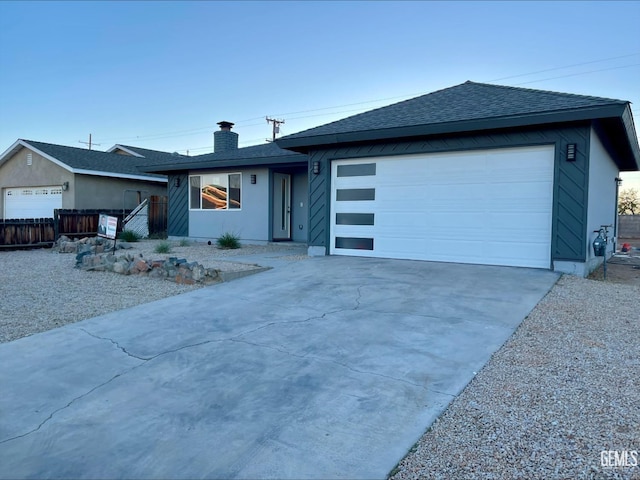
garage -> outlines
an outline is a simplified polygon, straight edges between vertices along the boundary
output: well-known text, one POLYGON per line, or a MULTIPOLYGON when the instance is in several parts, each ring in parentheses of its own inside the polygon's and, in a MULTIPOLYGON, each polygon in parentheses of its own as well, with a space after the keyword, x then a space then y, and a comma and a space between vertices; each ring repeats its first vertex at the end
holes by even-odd
POLYGON ((42 218, 53 218, 54 210, 62 208, 62 186, 39 186, 34 187, 6 188, 4 200, 4 219, 11 219, 42 218))
POLYGON ((554 145, 524 147, 335 160, 331 161, 331 199, 330 254, 543 268, 551 268, 551 256, 554 162, 554 145))

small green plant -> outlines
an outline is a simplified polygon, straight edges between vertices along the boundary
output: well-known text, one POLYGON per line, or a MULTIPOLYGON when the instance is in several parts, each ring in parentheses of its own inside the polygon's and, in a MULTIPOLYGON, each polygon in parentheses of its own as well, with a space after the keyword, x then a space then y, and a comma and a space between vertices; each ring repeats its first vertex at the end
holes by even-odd
POLYGON ((237 249, 241 247, 240 242, 240 237, 232 233, 225 233, 219 237, 216 242, 217 246, 222 249, 237 249))
POLYGON ((179 242, 179 246, 184 247, 190 246, 190 241, 188 239, 182 238, 179 242))
POLYGON ((118 239, 129 242, 137 242, 142 238, 141 235, 134 231, 130 230, 124 230, 118 234, 118 239))
POLYGON ((161 242, 160 242, 155 246, 154 251, 156 253, 163 254, 170 253, 171 251, 171 246, 168 242, 164 241, 163 241, 161 242))

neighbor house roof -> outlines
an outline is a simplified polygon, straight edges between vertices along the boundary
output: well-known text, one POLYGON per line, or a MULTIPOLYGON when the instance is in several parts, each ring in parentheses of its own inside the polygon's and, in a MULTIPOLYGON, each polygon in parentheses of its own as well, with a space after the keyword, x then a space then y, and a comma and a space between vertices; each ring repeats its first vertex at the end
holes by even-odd
POLYGON ((136 157, 146 159, 140 164, 155 164, 175 162, 182 158, 188 158, 190 157, 181 155, 176 152, 171 153, 132 146, 117 144, 106 151, 110 153, 116 153, 120 151, 136 157))
POLYGON ((468 81, 462 84, 366 112, 327 124, 283 137, 276 141, 280 147, 306 153, 312 148, 339 144, 365 142, 443 134, 447 134, 585 120, 610 119, 610 123, 603 126, 615 135, 615 141, 623 141, 627 143, 625 165, 631 169, 638 169, 640 162, 640 154, 629 102, 621 100, 530 89, 486 84, 468 81))
POLYGON ((19 139, 0 156, 0 165, 22 148, 27 148, 37 153, 63 168, 75 174, 81 174, 160 182, 167 182, 166 176, 145 172, 138 168, 139 163, 152 163, 154 160, 112 153, 26 140, 19 139))
POLYGON ((153 172, 162 172, 192 170, 201 169, 258 166, 289 165, 295 163, 307 163, 307 156, 302 154, 283 149, 273 142, 259 145, 190 157, 181 156, 178 160, 167 163, 145 166, 141 166, 142 170, 153 172))

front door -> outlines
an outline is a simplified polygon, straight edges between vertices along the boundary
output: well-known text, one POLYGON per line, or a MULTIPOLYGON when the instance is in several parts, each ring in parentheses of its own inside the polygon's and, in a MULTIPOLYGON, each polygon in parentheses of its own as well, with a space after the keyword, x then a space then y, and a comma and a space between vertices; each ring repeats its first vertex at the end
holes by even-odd
POLYGON ((291 240, 291 176, 287 174, 273 173, 273 222, 272 227, 274 240, 291 240))

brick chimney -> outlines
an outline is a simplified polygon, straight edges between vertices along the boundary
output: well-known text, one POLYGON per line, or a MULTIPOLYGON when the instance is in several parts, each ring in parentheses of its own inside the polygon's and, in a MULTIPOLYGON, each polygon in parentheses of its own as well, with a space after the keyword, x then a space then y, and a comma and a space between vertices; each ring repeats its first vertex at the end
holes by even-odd
POLYGON ((220 126, 220 130, 214 132, 214 153, 216 153, 238 149, 238 134, 230 130, 234 124, 226 121, 222 121, 217 123, 220 126))

